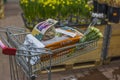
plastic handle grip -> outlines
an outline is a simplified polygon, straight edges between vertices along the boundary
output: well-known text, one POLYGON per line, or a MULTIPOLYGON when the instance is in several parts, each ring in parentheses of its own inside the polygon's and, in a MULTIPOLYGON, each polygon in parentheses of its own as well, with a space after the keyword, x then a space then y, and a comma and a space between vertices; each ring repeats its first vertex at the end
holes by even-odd
POLYGON ((0 39, 0 46, 2 49, 6 47, 0 39))
POLYGON ((16 51, 18 51, 14 48, 10 48, 4 45, 2 41, 0 39, 0 46, 2 49, 2 53, 6 55, 16 55, 16 51))

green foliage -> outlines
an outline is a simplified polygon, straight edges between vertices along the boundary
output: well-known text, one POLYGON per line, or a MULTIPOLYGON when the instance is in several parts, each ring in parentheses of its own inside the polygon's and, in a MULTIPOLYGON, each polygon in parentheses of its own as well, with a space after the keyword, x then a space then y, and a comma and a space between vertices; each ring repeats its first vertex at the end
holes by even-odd
POLYGON ((84 17, 89 17, 90 15, 90 11, 92 10, 92 6, 90 6, 87 4, 87 0, 20 0, 20 4, 26 19, 27 19, 28 22, 31 22, 37 19, 42 19, 53 18, 55 19, 58 15, 63 18, 67 18, 68 16, 72 14, 77 15, 84 17))

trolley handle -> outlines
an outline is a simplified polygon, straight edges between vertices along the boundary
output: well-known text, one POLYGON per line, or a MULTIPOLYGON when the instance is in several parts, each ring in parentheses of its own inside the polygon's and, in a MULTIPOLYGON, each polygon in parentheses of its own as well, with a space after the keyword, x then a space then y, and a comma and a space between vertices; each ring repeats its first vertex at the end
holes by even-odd
POLYGON ((84 33, 84 35, 88 33, 89 32, 89 28, 92 26, 93 26, 97 23, 98 19, 99 18, 94 18, 87 28, 84 33))
POLYGON ((8 47, 0 40, 0 46, 2 49, 2 53, 5 55, 14 55, 15 57, 16 53, 16 50, 17 52, 16 48, 12 48, 8 47))

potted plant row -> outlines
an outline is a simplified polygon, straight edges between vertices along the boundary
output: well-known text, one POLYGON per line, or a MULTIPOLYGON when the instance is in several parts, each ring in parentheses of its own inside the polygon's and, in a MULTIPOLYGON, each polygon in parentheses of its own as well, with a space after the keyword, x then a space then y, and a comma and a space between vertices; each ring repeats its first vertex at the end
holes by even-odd
POLYGON ((91 12, 93 8, 93 5, 89 5, 88 2, 88 0, 20 0, 20 4, 23 11, 22 16, 27 27, 32 28, 34 27, 34 25, 41 21, 46 20, 44 19, 52 18, 57 20, 60 22, 56 25, 60 26, 67 25, 80 25, 89 24, 91 19, 90 16, 91 16, 91 12))

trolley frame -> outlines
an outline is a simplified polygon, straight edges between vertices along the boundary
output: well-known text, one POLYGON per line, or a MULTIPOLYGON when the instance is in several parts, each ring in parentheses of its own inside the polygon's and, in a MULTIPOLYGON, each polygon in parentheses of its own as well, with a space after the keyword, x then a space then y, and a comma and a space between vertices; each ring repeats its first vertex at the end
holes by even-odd
POLYGON ((52 50, 44 48, 35 48, 31 46, 28 49, 28 45, 23 45, 23 41, 24 41, 26 35, 30 33, 26 32, 26 29, 22 28, 8 27, 9 28, 5 28, 5 29, 0 31, 1 32, 5 35, 6 35, 7 38, 5 38, 2 34, 1 37, 2 41, 9 47, 5 47, 10 50, 10 51, 7 52, 6 55, 10 55, 9 58, 10 68, 11 76, 11 80, 18 80, 22 77, 19 77, 20 74, 19 71, 20 68, 22 72, 23 71, 24 76, 28 77, 26 79, 24 78, 26 80, 35 80, 37 76, 38 75, 40 75, 36 72, 43 70, 43 69, 47 70, 48 74, 48 80, 51 80, 51 66, 58 64, 60 64, 65 61, 72 58, 76 57, 88 52, 97 48, 97 41, 99 40, 95 40, 83 43, 78 43, 71 46, 63 47, 58 49, 52 50), (51 54, 52 56, 53 52, 55 52, 71 48, 75 47, 75 51, 71 54, 67 54, 60 56, 57 58, 52 58, 51 54), (49 60, 47 61, 41 61, 39 58, 38 62, 37 60, 34 65, 31 65, 30 60, 31 62, 31 58, 36 57, 40 57, 44 54, 48 54, 49 56, 49 60), (12 51, 13 51, 13 49, 16 54, 12 54, 9 52, 12 51), (37 50, 37 51, 30 50, 30 48, 33 48, 37 50), (30 53, 35 53, 34 55, 30 53), (12 55, 14 56, 11 56, 12 55))

